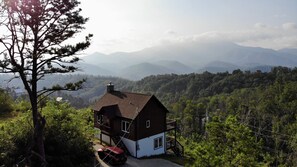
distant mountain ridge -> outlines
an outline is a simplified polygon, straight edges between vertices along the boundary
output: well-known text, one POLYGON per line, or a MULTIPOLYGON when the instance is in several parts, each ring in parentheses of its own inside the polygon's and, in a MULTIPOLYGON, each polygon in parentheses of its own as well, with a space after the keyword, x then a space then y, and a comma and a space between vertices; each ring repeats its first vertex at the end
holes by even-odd
POLYGON ((278 66, 295 67, 297 66, 297 49, 290 48, 279 50, 275 50, 256 47, 250 47, 242 46, 229 42, 185 42, 147 48, 136 52, 126 53, 128 52, 119 52, 111 54, 94 53, 88 56, 82 57, 83 63, 94 65, 92 66, 84 66, 86 74, 110 76, 115 76, 133 80, 137 80, 150 75, 165 74, 169 73, 182 74, 207 71, 212 72, 219 72, 232 71, 236 69, 248 70, 250 69, 257 70, 257 68, 278 66), (94 66, 98 66, 97 70, 94 66))
POLYGON ((197 71, 199 73, 206 71, 214 73, 219 72, 227 72, 225 71, 232 72, 234 70, 239 69, 240 67, 233 64, 221 61, 213 61, 207 64, 202 68, 197 71))
POLYGON ((164 74, 173 73, 172 70, 160 65, 159 65, 148 63, 144 62, 146 63, 142 63, 130 66, 123 69, 118 73, 118 75, 124 78, 136 79, 138 80, 140 79, 144 77, 142 76, 156 75, 160 74, 164 74))

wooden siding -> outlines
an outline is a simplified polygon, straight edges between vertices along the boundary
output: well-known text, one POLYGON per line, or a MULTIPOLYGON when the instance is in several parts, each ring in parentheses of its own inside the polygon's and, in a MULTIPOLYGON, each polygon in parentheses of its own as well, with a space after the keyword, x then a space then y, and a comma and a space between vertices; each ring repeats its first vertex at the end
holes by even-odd
POLYGON ((137 134, 136 140, 138 140, 161 133, 166 131, 166 115, 167 111, 165 107, 154 97, 150 99, 150 100, 138 116, 136 121, 137 125, 137 134), (146 121, 149 120, 150 120, 150 126, 148 129, 146 126, 146 121))
POLYGON ((122 136, 131 140, 135 140, 135 125, 134 120, 132 123, 129 130, 129 133, 126 133, 121 130, 121 124, 122 120, 127 121, 128 121, 130 124, 132 120, 124 118, 118 117, 114 120, 114 122, 113 123, 115 131, 116 134, 120 136, 122 136))
MULTIPOLYGON (((167 130, 166 119, 166 114, 168 111, 155 96, 145 96, 146 98, 150 97, 148 101, 144 102, 146 103, 141 105, 143 106, 138 106, 135 99, 133 100, 136 102, 132 103, 122 104, 118 107, 114 107, 104 106, 100 108, 100 113, 104 115, 104 119, 108 119, 108 124, 102 125, 98 123, 98 119, 97 114, 99 111, 94 110, 94 127, 101 129, 104 134, 111 136, 117 135, 118 136, 122 136, 126 138, 134 141, 142 139, 158 134, 165 132, 167 130), (129 130, 129 133, 126 133, 121 130, 121 124, 122 120, 132 123, 129 130), (131 117, 127 118, 120 116, 122 111, 121 109, 125 109, 125 113, 132 113, 131 117), (147 129, 146 123, 149 119, 150 125, 147 129), (124 105, 128 105, 130 107, 125 107, 124 105), (119 110, 120 113, 116 114, 119 110), (131 104, 134 108, 130 106, 131 104)), ((129 97, 134 97, 134 94, 129 93, 129 97)), ((129 101, 128 99, 125 99, 125 103, 129 101)), ((114 104, 110 106, 119 106, 114 104)), ((137 94, 136 93, 137 97, 141 95, 137 94)))
POLYGON ((100 128, 100 126, 98 122, 97 111, 94 111, 94 127, 99 128, 100 128))

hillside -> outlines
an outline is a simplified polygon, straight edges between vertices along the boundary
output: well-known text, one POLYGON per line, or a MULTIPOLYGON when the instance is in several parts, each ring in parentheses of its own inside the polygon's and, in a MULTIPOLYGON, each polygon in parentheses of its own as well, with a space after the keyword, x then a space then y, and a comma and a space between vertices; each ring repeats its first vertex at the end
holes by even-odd
MULTIPOLYGON (((271 72, 245 71, 236 70, 231 73, 228 72, 218 73, 217 74, 206 72, 200 74, 196 73, 178 75, 176 74, 166 74, 149 76, 137 81, 131 81, 115 77, 109 77, 85 75, 54 75, 41 82, 39 88, 48 87, 58 84, 62 85, 69 82, 75 82, 79 80, 86 79, 82 89, 74 92, 62 92, 54 96, 64 96, 67 100, 67 95, 70 95, 74 97, 79 98, 84 101, 86 105, 91 104, 97 99, 104 94, 106 90, 106 86, 109 82, 113 82, 117 90, 130 91, 154 94, 159 98, 163 100, 167 103, 175 102, 184 96, 191 99, 196 99, 202 97, 206 97, 224 93, 231 93, 236 89, 257 87, 261 86, 270 85, 276 81, 277 79, 284 78, 288 81, 297 81, 297 69, 291 69, 284 67, 276 67, 278 68, 273 68, 271 72)), ((0 75, 0 82, 2 87, 6 86, 4 80, 8 80, 9 76, 5 75, 0 75)), ((13 83, 9 84, 11 88, 12 86, 22 88, 21 82, 17 80, 13 80, 13 83)), ((264 69, 270 67, 260 67, 264 69)))
MULTIPOLYGON (((255 72, 235 70, 231 73, 227 72, 219 73, 215 74, 207 72, 200 74, 195 73, 178 75, 176 74, 165 74, 146 77, 138 81, 130 81, 118 78, 80 75, 54 75, 49 78, 51 82, 44 82, 43 87, 47 84, 64 83, 81 79, 87 78, 84 89, 74 92, 63 93, 58 91, 54 96, 61 96, 73 106, 78 107, 85 107, 80 105, 86 102, 86 106, 91 106, 92 102, 104 94, 106 90, 106 84, 112 81, 116 90, 153 94, 169 109, 168 118, 175 119, 178 125, 177 132, 178 139, 183 145, 185 150, 183 158, 185 165, 196 164, 208 165, 208 157, 213 157, 221 161, 213 161, 214 166, 224 166, 229 163, 229 159, 238 161, 237 155, 241 160, 241 164, 254 164, 255 166, 263 164, 268 164, 272 166, 275 164, 285 164, 288 166, 296 166, 296 150, 295 148, 297 127, 296 118, 297 100, 296 96, 297 92, 297 68, 292 69, 285 67, 277 67, 268 72, 255 72), (274 152, 280 152, 284 155, 282 159, 274 152), (201 151, 206 156, 200 156, 201 151), (230 157, 227 160, 221 157, 230 157), (215 152, 213 148, 217 148, 215 152)), ((64 122, 63 125, 73 125, 77 128, 82 128, 81 121, 88 121, 88 126, 91 130, 93 126, 92 116, 89 109, 79 110, 75 110, 68 104, 50 102, 42 110, 48 115, 49 125, 54 122, 57 123, 56 118, 64 122), (61 111, 69 113, 70 117, 64 118, 66 113, 60 114, 61 111)), ((24 106, 10 100, 9 103, 13 103, 12 107, 17 106, 21 109, 25 109, 24 106)), ((13 127, 18 125, 13 122, 7 121, 7 127, 13 127)), ((0 99, 3 102, 7 95, 1 94, 0 99)), ((54 132, 58 132, 61 125, 57 125, 54 132)), ((22 124, 28 123, 25 118, 23 120, 22 124)), ((9 78, 1 75, 0 79, 9 78)), ((3 139, 8 135, 0 135, 3 139)), ((20 118, 17 117, 10 120, 16 120, 20 118)), ((8 134, 6 129, 2 132, 8 134)), ((8 106, 6 102, 1 104, 8 106)), ((83 128, 81 132, 85 132, 83 128)), ((50 135, 47 138, 54 136, 50 135)), ((76 137, 77 133, 73 136, 76 137)))
MULTIPOLYGON (((132 83, 131 81, 119 78, 113 77, 108 77, 88 75, 75 74, 73 75, 52 75, 47 77, 46 79, 39 82, 38 88, 41 89, 45 87, 50 88, 55 85, 64 85, 71 82, 76 82, 83 79, 86 79, 86 81, 83 85, 83 89, 74 92, 70 91, 63 91, 53 94, 54 97, 61 96, 65 100, 72 102, 73 106, 79 107, 79 108, 88 106, 105 93, 106 89, 106 85, 110 82, 112 82, 117 85, 117 88, 121 90, 127 90, 132 83), (77 103, 78 100, 81 103, 77 103)), ((10 75, 0 75, 0 88, 5 88, 6 90, 7 86, 11 88, 15 91, 17 91, 21 93, 25 93, 25 91, 21 81, 19 79, 15 79, 8 83, 8 81, 14 76, 10 75)))

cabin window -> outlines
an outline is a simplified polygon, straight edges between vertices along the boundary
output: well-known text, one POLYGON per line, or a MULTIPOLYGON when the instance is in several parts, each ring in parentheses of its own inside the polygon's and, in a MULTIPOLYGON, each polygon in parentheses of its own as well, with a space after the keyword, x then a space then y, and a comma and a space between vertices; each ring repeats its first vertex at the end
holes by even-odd
POLYGON ((154 140, 154 149, 158 149, 163 147, 163 137, 162 136, 155 139, 154 140))
POLYGON ((146 123, 146 128, 150 128, 150 120, 147 120, 146 123))
POLYGON ((103 115, 99 114, 97 114, 97 122, 100 124, 104 123, 103 122, 103 115))
POLYGON ((129 122, 127 121, 123 121, 122 119, 121 126, 121 130, 124 132, 129 133, 129 122))

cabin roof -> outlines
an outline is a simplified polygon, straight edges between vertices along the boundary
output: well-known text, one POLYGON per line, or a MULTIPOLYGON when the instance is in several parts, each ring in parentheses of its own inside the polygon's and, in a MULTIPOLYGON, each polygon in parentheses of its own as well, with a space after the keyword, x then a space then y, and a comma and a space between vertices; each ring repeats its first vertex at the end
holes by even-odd
POLYGON ((142 110, 152 97, 155 97, 152 95, 143 94, 137 93, 133 93, 117 91, 111 91, 113 92, 108 92, 105 94, 103 96, 94 106, 94 111, 101 112, 105 112, 108 114, 110 114, 130 119, 134 119, 142 110))

